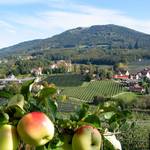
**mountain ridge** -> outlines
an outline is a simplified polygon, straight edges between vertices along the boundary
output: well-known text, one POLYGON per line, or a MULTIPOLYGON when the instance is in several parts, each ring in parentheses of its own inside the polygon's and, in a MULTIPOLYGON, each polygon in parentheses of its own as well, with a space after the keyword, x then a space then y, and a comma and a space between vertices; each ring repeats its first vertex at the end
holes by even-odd
POLYGON ((86 48, 97 47, 114 48, 129 49, 136 48, 149 49, 150 47, 150 35, 148 34, 137 31, 136 30, 125 27, 112 24, 107 24, 109 25, 95 25, 88 27, 78 27, 73 29, 67 30, 61 33, 45 39, 38 39, 22 42, 18 44, 8 47, 0 49, 0 53, 7 53, 27 51, 38 50, 49 50, 55 48, 74 48, 81 47, 86 48))

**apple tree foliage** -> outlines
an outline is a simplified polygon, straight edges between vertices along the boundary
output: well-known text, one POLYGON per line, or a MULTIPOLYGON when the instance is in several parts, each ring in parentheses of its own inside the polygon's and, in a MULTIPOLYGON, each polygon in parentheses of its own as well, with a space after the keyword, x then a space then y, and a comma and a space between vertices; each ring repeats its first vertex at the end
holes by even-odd
MULTIPOLYGON (((6 124, 10 124, 16 126, 17 126, 19 120, 26 114, 30 112, 36 111, 40 111, 46 113, 49 118, 51 119, 55 126, 55 134, 54 138, 50 142, 45 145, 41 147, 35 147, 29 145, 30 149, 45 150, 59 150, 63 149, 64 140, 66 135, 69 136, 69 144, 71 144, 71 140, 73 136, 75 130, 82 125, 91 125, 97 128, 100 132, 103 137, 103 150, 116 150, 112 143, 107 136, 108 131, 113 135, 117 133, 121 133, 124 129, 129 128, 132 124, 127 123, 127 119, 132 115, 128 110, 123 110, 123 108, 113 101, 104 102, 97 106, 91 106, 87 104, 84 104, 73 113, 65 117, 59 114, 57 102, 61 100, 61 96, 57 94, 57 89, 53 84, 52 86, 47 84, 41 87, 36 89, 33 87, 40 83, 37 83, 33 80, 22 85, 20 94, 15 95, 9 100, 1 105, 0 106, 0 125, 6 124)), ((20 150, 28 146, 21 141, 19 146, 20 150)))

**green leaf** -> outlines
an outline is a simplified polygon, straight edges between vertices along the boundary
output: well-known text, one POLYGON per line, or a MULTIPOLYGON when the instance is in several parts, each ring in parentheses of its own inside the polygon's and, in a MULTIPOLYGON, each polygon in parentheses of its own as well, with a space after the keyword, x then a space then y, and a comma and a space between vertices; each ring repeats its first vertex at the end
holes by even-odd
POLYGON ((127 118, 131 117, 132 113, 128 110, 123 110, 125 111, 121 111, 122 115, 127 118))
POLYGON ((116 113, 112 111, 113 112, 108 112, 104 113, 104 118, 108 120, 116 113))
POLYGON ((79 116, 76 114, 71 114, 70 116, 70 120, 74 121, 78 121, 79 120, 79 116))
POLYGON ((111 122, 110 127, 111 131, 114 131, 118 129, 119 127, 119 125, 117 121, 112 123, 111 122))
POLYGON ((9 100, 7 107, 8 108, 17 106, 18 107, 22 110, 24 111, 24 109, 23 109, 25 101, 24 100, 24 96, 20 94, 18 94, 14 96, 9 100))
POLYGON ((22 118, 20 117, 24 116, 25 112, 26 111, 24 111, 18 107, 15 107, 15 111, 14 116, 16 118, 22 118))
POLYGON ((49 97, 50 96, 54 95, 57 91, 57 89, 56 88, 48 87, 50 88, 45 87, 47 88, 43 88, 40 92, 40 97, 39 95, 40 99, 44 99, 49 97))
POLYGON ((79 122, 82 118, 86 117, 87 113, 89 109, 89 105, 85 104, 83 104, 81 109, 79 109, 76 113, 77 116, 78 114, 78 120, 79 122))
POLYGON ((104 107, 107 107, 105 108, 110 107, 116 107, 117 103, 113 101, 108 101, 104 103, 104 107))
POLYGON ((0 125, 3 124, 5 124, 9 122, 9 115, 7 113, 1 112, 0 113, 0 125))
POLYGON ((118 121, 119 117, 119 115, 118 114, 114 114, 109 120, 109 124, 113 123, 114 122, 118 121))
POLYGON ((31 84, 33 84, 35 80, 30 80, 32 81, 28 81, 22 85, 21 92, 21 94, 26 98, 24 99, 28 100, 30 93, 29 89, 31 84))
POLYGON ((89 123, 93 125, 97 128, 100 128, 101 127, 101 123, 99 117, 95 115, 91 114, 93 115, 89 115, 84 119, 84 123, 85 122, 89 123))
POLYGON ((0 97, 3 98, 8 98, 8 99, 12 97, 13 94, 9 91, 4 91, 0 90, 0 97))
POLYGON ((20 94, 18 94, 14 96, 10 99, 6 108, 6 112, 12 116, 16 118, 21 118, 25 113, 24 107, 25 101, 24 100, 24 96, 20 94))
POLYGON ((49 150, 44 146, 39 146, 41 147, 36 147, 36 150, 49 150))
POLYGON ((103 144, 104 150, 116 150, 110 142, 106 139, 105 138, 103 144))
POLYGON ((114 111, 114 112, 118 110, 117 107, 117 106, 116 102, 112 101, 108 101, 106 102, 102 105, 99 107, 105 111, 103 112, 110 112, 114 111))
POLYGON ((51 101, 53 100, 48 99, 48 106, 47 107, 49 112, 50 112, 49 116, 52 117, 52 118, 54 121, 56 116, 58 105, 56 101, 51 101))

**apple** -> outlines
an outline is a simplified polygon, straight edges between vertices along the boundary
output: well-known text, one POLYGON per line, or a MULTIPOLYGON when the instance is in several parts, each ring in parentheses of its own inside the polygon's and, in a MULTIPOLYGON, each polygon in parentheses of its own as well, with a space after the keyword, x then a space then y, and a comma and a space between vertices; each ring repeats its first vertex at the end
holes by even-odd
POLYGON ((52 139, 54 135, 54 126, 52 122, 48 117, 47 115, 42 112, 32 112, 23 116, 19 122, 17 126, 17 130, 19 135, 23 141, 27 144, 33 145, 36 146, 40 146, 44 145, 52 139))
POLYGON ((5 125, 1 125, 0 128, 0 150, 16 150, 19 144, 19 138, 18 136, 16 127, 12 126, 13 125, 3 124, 5 125))
POLYGON ((72 140, 72 149, 75 150, 100 150, 102 139, 100 132, 95 128, 89 125, 84 125, 80 127, 76 130, 72 140))

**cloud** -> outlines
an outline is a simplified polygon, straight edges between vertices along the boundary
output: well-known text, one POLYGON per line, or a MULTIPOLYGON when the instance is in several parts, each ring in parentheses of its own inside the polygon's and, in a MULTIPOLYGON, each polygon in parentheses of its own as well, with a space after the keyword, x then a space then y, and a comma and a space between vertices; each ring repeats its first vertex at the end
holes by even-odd
POLYGON ((41 0, 1 0, 0 3, 0 5, 14 5, 21 4, 34 3, 41 2, 41 0))
MULTIPOLYGON (((7 29, 7 32, 5 33, 5 37, 8 36, 8 42, 1 43, 1 40, 0 43, 0 47, 7 46, 11 43, 12 44, 22 41, 34 39, 41 38, 51 37, 52 35, 60 33, 68 29, 75 28, 80 26, 83 27, 87 27, 93 25, 114 24, 124 26, 143 32, 148 33, 150 34, 150 20, 135 19, 127 15, 126 12, 123 12, 119 10, 107 9, 86 5, 77 4, 67 0, 51 0, 51 2, 47 3, 48 9, 44 9, 41 11, 35 12, 35 13, 30 15, 30 16, 26 14, 9 14, 7 20, 7 22, 1 21, 0 22, 0 27, 2 27, 2 24, 4 29, 7 29), (10 35, 16 35, 11 37, 10 35), (13 39, 14 39, 14 43, 13 43, 13 39)), ((33 2, 37 1, 39 2, 42 0, 31 0, 33 2)), ((12 0, 19 3, 17 0, 12 0)), ((0 35, 1 37, 4 33, 0 35)), ((26 2, 29 1, 29 0, 26 0, 26 2)), ((8 3, 9 0, 7 0, 8 3)))
POLYGON ((5 21, 1 20, 0 21, 0 25, 1 29, 3 27, 9 28, 13 28, 13 26, 5 21))
POLYGON ((109 24, 113 24, 120 25, 135 29, 136 30, 147 33, 150 33, 150 20, 139 20, 132 18, 128 16, 123 12, 115 10, 106 9, 91 7, 92 6, 76 5, 69 5, 69 9, 73 10, 72 11, 62 10, 56 10, 39 12, 36 16, 25 16, 16 20, 17 23, 20 24, 36 29, 44 30, 48 30, 46 31, 49 32, 52 30, 57 31, 56 29, 62 29, 62 31, 68 29, 80 26, 87 27, 93 25, 109 24))

